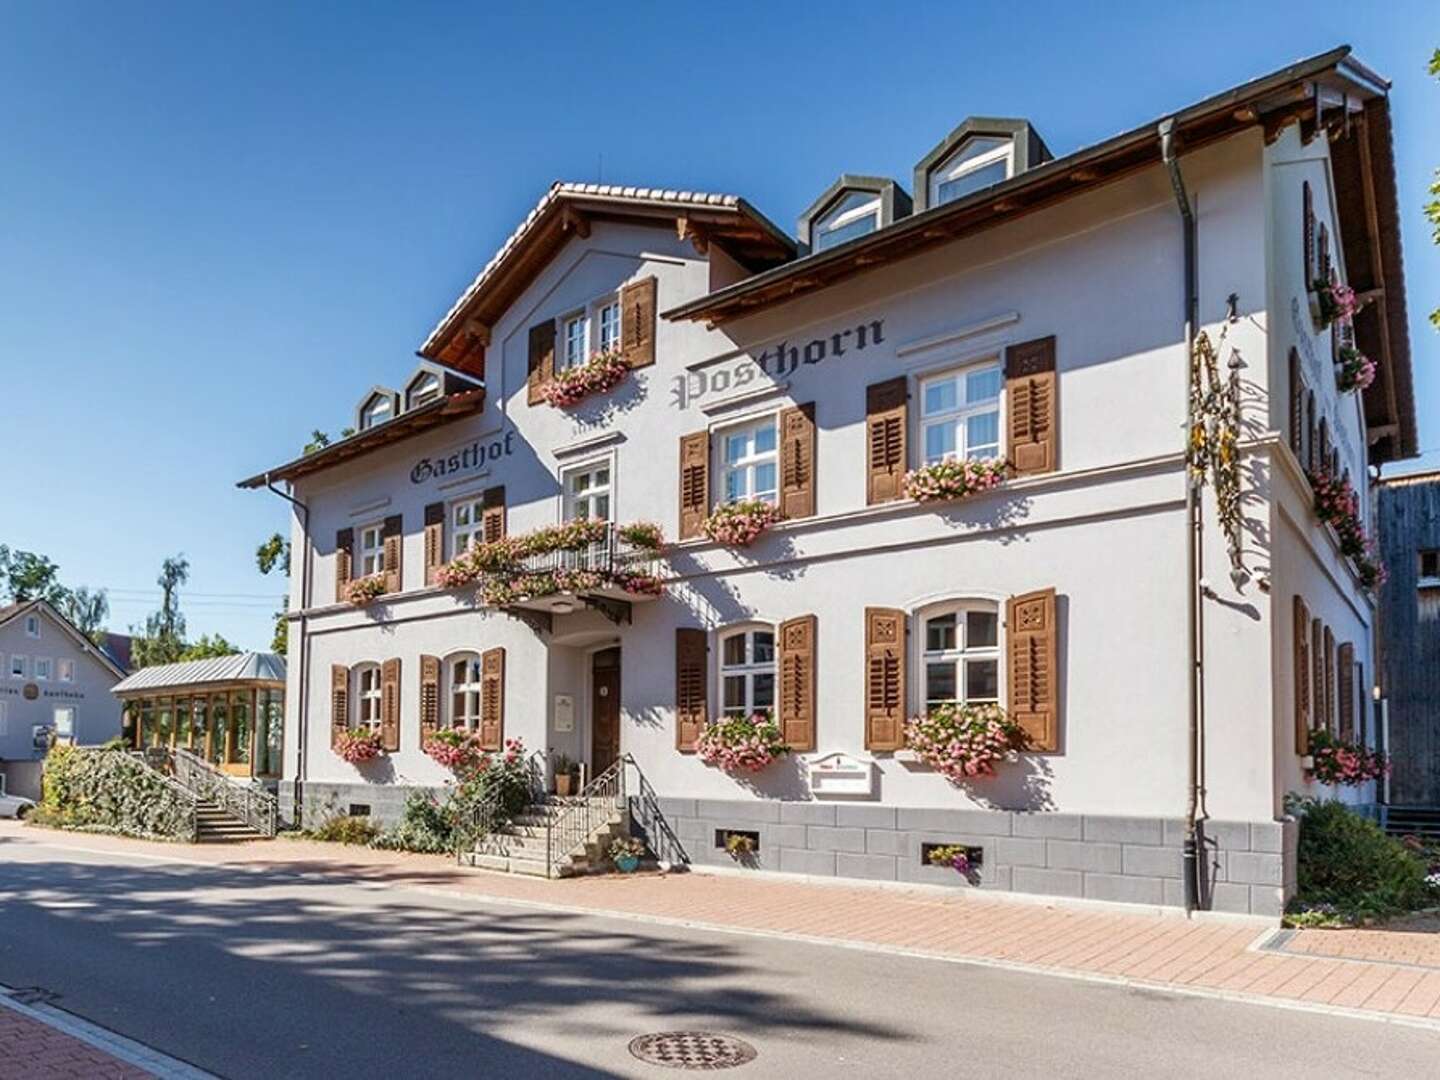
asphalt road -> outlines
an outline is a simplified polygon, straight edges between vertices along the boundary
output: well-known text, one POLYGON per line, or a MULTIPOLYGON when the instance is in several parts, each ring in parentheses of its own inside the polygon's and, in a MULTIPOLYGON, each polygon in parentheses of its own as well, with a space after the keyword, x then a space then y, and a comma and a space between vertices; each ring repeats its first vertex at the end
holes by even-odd
POLYGON ((47 843, 43 833, 0 837, 0 984, 46 987, 68 1010, 226 1077, 679 1077, 685 1073, 636 1061, 626 1047, 640 1033, 696 1029, 738 1035, 759 1051, 755 1061, 720 1075, 743 1077, 1008 1077, 1415 1077, 1436 1075, 1440 1032, 804 943, 682 929, 447 897, 421 889, 381 887, 313 875, 273 874, 82 852, 47 843))

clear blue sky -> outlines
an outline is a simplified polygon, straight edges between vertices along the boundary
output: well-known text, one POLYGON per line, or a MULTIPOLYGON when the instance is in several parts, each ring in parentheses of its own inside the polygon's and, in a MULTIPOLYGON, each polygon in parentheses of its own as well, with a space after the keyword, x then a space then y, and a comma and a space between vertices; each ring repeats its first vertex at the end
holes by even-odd
POLYGON ((273 495, 237 491, 234 481, 295 455, 313 427, 337 431, 365 386, 399 381, 428 330, 553 179, 605 181, 741 193, 784 227, 842 170, 908 179, 914 161, 966 114, 1026 115, 1060 155, 1345 41, 1392 81, 1421 443, 1440 466, 1440 341, 1423 316, 1440 302, 1440 258, 1419 211, 1433 167, 1440 165, 1440 85, 1424 74, 1429 51, 1440 43, 1440 3, 1159 4, 1105 6, 1065 3, 908 5, 760 3, 622 5, 599 18, 575 5, 485 5, 470 3, 133 3, 0 0, 0 469, 0 542, 54 557, 67 583, 110 588, 113 630, 138 622, 159 602, 154 580, 162 557, 184 551, 193 569, 184 604, 192 636, 216 630, 244 647, 266 647, 278 584, 254 570, 253 547, 286 519, 273 495))

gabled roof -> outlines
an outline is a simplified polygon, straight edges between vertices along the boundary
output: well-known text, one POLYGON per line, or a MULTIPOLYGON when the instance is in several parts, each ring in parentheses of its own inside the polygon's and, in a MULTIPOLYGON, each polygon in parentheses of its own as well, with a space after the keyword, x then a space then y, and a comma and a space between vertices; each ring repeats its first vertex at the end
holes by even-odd
POLYGON ((459 333, 463 326, 481 349, 488 345, 489 329, 570 237, 588 235, 590 220, 642 221, 675 227, 681 236, 696 238, 698 247, 714 242, 751 270, 765 269, 795 257, 795 242, 740 197, 732 195, 610 185, 556 182, 523 220, 432 331, 418 351, 423 357, 461 363, 471 348, 459 333))
POLYGON ((82 653, 93 658, 118 678, 122 678, 125 672, 104 650, 93 643, 56 608, 43 598, 10 604, 0 609, 0 627, 24 614, 33 610, 46 616, 72 638, 82 653))
POLYGON ((138 670, 112 688, 115 694, 235 682, 253 682, 284 683, 286 676, 286 666, 283 658, 273 653, 247 652, 193 661, 151 666, 138 670))

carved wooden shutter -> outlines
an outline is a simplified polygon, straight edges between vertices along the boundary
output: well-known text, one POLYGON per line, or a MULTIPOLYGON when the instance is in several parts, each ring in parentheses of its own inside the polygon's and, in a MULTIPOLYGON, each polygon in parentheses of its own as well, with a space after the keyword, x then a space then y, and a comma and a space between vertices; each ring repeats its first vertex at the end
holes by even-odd
POLYGON ((1327 626, 1323 630, 1324 652, 1325 707, 1324 718, 1324 726, 1333 733, 1336 731, 1336 680, 1335 641, 1331 629, 1327 626))
POLYGON ((815 475, 816 439, 813 402, 782 410, 780 415, 781 449, 781 510, 786 518, 802 518, 814 515, 816 503, 815 475))
POLYGON ((482 522, 484 543, 492 543, 505 537, 507 527, 505 489, 503 484, 485 490, 482 497, 482 522))
POLYGON ((1009 716, 1026 731, 1032 751, 1055 752, 1059 747, 1057 605, 1055 589, 1051 588, 1014 597, 1008 601, 1007 625, 1009 716))
POLYGON ((903 748, 906 699, 906 617, 904 612, 896 609, 866 607, 865 613, 865 748, 874 751, 893 751, 903 748))
POLYGON ((1310 290, 1316 278, 1315 265, 1315 242, 1316 222, 1313 204, 1313 195, 1310 184, 1307 180, 1302 185, 1303 219, 1303 268, 1305 287, 1310 290))
POLYGON ((1057 468, 1058 390, 1056 367, 1056 338, 1052 336, 1007 347, 1005 355, 1005 365, 1008 417, 1009 460, 1015 475, 1027 475, 1050 472, 1057 468))
POLYGON ((429 587, 435 584, 436 573, 444 563, 444 530, 446 515, 446 509, 443 501, 426 505, 424 509, 424 584, 429 587))
POLYGON ((383 749, 390 752, 398 751, 400 744, 400 692, 401 662, 399 658, 393 658, 383 662, 381 669, 381 733, 383 749))
POLYGON ((907 465, 907 410, 908 384, 904 375, 896 378, 868 386, 866 393, 867 457, 867 505, 903 498, 903 481, 907 465))
POLYGON ((683 436, 680 440, 680 511, 679 536, 682 540, 700 535, 704 521, 709 512, 709 431, 702 431, 683 436))
POLYGON ((656 309, 657 278, 650 276, 622 287, 620 296, 622 356, 628 367, 637 368, 655 363, 656 309))
POLYGON ((1341 739, 1349 741, 1354 738, 1355 702, 1355 674, 1354 645, 1348 642, 1339 646, 1337 659, 1338 695, 1338 733, 1341 739))
POLYGON ((1304 755, 1309 753, 1309 734, 1311 727, 1311 700, 1310 685, 1312 677, 1309 646, 1310 619, 1307 605, 1297 594, 1294 598, 1294 624, 1293 628, 1294 644, 1295 743, 1297 754, 1304 755))
POLYGON ((805 615, 783 622, 779 628, 779 723, 784 741, 795 751, 811 751, 816 747, 816 656, 817 622, 815 615, 805 615))
POLYGON ((348 702, 349 680, 349 669, 343 665, 332 665, 331 718, 331 749, 338 749, 340 737, 348 728, 349 710, 348 702))
POLYGON ((382 531, 383 551, 383 569, 385 576, 385 592, 390 593, 398 593, 402 587, 403 539, 403 515, 393 515, 385 518, 382 531))
POLYGON ((534 405, 541 402, 541 387, 554 378, 554 361, 556 330, 553 320, 532 326, 528 332, 527 404, 534 405))
POLYGON ((345 601, 347 587, 352 578, 352 566, 354 539, 353 528, 337 530, 335 556, 335 599, 337 603, 345 601))
POLYGON ((440 659, 430 655, 421 655, 419 659, 420 685, 420 739, 422 747, 426 739, 439 728, 439 703, 440 659))
POLYGON ((1324 223, 1319 223, 1317 231, 1317 276, 1320 280, 1328 282, 1331 278, 1332 272, 1332 267, 1330 255, 1328 229, 1324 223))
POLYGON ((677 750, 691 752, 707 721, 708 705, 707 701, 708 673, 707 655, 708 647, 706 630, 695 628, 681 627, 676 629, 676 684, 675 697, 677 750))
POLYGON ((1316 472, 1318 452, 1315 396, 1313 391, 1308 391, 1306 397, 1306 451, 1303 463, 1306 470, 1312 474, 1316 472))
POLYGON ((1325 668, 1324 661, 1324 635, 1323 624, 1319 618, 1312 618, 1311 627, 1312 704, 1311 719, 1312 729, 1328 727, 1326 719, 1325 668))
POLYGON ((481 749, 497 751, 502 748, 504 737, 505 661, 505 648, 498 647, 483 651, 481 658, 481 712, 478 731, 481 749))
POLYGON ((1304 388, 1300 372, 1300 361, 1298 352, 1293 346, 1289 352, 1288 362, 1289 374, 1289 444, 1297 459, 1304 467, 1304 460, 1302 456, 1304 433, 1304 388))

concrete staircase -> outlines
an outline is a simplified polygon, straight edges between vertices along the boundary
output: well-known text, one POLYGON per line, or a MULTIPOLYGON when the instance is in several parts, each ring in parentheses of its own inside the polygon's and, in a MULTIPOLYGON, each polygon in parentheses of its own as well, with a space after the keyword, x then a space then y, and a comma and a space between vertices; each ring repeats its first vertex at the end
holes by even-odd
MULTIPOLYGON (((461 856, 463 863, 477 868, 543 877, 551 876, 547 860, 547 834, 556 819, 580 802, 579 798, 552 797, 548 802, 532 804, 510 822, 478 842, 474 850, 461 856)), ((593 830, 569 851, 553 851, 556 876, 563 877, 602 871, 608 863, 607 849, 612 840, 629 832, 629 814, 613 805, 613 799, 591 799, 593 830)))
POLYGON ((196 805, 197 841, 204 843, 222 843, 265 838, 263 834, 241 819, 230 815, 214 801, 200 800, 196 805))

